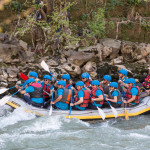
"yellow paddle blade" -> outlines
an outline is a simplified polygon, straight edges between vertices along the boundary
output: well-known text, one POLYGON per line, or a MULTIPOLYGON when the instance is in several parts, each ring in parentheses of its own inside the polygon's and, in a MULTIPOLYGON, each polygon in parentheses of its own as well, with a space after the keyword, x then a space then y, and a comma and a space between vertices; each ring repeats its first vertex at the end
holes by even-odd
POLYGON ((128 120, 129 120, 129 118, 126 108, 125 109, 125 119, 128 120))

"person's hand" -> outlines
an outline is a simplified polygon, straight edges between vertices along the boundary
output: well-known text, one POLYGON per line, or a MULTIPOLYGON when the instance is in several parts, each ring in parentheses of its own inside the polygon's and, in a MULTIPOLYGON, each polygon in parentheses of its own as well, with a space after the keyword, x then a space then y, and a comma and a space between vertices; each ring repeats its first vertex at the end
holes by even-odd
POLYGON ((146 90, 146 94, 147 92, 149 95, 150 90, 146 90))
POLYGON ((123 82, 121 80, 117 80, 119 81, 117 82, 121 84, 123 82))
POLYGON ((70 103, 70 106, 74 106, 74 104, 72 103, 70 103))
POLYGON ((72 85, 71 89, 74 90, 75 89, 72 85))
POLYGON ((51 103, 52 105, 55 104, 52 100, 51 103))
POLYGON ((93 99, 92 97, 92 101, 95 101, 94 97, 93 99))
POLYGON ((18 89, 19 89, 19 86, 17 85, 14 86, 18 89))
POLYGON ((127 101, 125 100, 123 100, 123 103, 127 103, 127 101))
POLYGON ((50 91, 55 92, 55 90, 53 89, 50 91))

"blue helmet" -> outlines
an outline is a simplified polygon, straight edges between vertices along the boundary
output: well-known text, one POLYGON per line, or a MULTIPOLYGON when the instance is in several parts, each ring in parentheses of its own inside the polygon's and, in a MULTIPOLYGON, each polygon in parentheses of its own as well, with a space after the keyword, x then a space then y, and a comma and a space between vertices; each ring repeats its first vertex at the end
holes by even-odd
POLYGON ((78 86, 83 86, 84 88, 84 82, 80 81, 78 81, 75 86, 77 87, 78 86))
POLYGON ((123 82, 126 84, 128 84, 130 81, 130 79, 127 79, 123 82))
POLYGON ((97 85, 100 86, 100 82, 97 80, 93 80, 91 84, 93 85, 97 85))
POLYGON ((66 82, 62 80, 58 81, 57 85, 63 85, 65 87, 66 86, 66 82))
POLYGON ((104 75, 103 79, 104 79, 110 82, 112 78, 111 77, 110 75, 104 75))
POLYGON ((25 82, 28 84, 32 82, 35 82, 35 79, 31 78, 30 78, 25 82))
POLYGON ((62 79, 70 80, 70 78, 71 78, 69 74, 64 74, 63 76, 62 74, 62 79))
POLYGON ((131 83, 135 84, 136 82, 134 78, 130 78, 129 81, 129 83, 131 83))
POLYGON ((118 73, 124 74, 126 77, 128 73, 128 71, 124 69, 121 69, 121 71, 120 69, 118 73))
POLYGON ((81 77, 82 78, 89 78, 90 77, 89 73, 86 72, 82 74, 81 77))
POLYGON ((111 82, 109 86, 111 86, 115 88, 118 88, 118 83, 116 82, 111 82))
POLYGON ((31 71, 29 74, 29 76, 31 76, 37 78, 37 73, 35 71, 31 71))
POLYGON ((49 75, 44 75, 43 79, 46 79, 51 80, 51 76, 49 75))

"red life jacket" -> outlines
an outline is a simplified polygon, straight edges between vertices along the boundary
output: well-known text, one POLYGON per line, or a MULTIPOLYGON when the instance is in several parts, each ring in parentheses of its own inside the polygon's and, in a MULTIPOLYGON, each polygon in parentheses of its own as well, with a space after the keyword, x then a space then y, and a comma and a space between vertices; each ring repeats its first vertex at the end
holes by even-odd
POLYGON ((150 89, 150 75, 147 75, 145 79, 143 80, 145 80, 142 84, 146 89, 150 89))
MULTIPOLYGON (((132 98, 131 92, 130 92, 133 87, 133 86, 130 86, 127 90, 125 100, 127 100, 127 101, 131 98, 132 98)), ((138 86, 134 86, 135 87, 138 89, 138 95, 137 95, 135 100, 130 103, 134 103, 139 104, 140 100, 140 90, 138 86)))
POLYGON ((43 98, 48 98, 50 96, 47 94, 48 93, 50 93, 50 91, 51 85, 47 86, 45 83, 43 86, 43 90, 44 90, 43 93, 43 98), (44 91, 48 92, 46 93, 45 92, 44 91))
MULTIPOLYGON (((101 90, 103 94, 103 98, 104 96, 104 90, 101 88, 95 88, 93 89, 92 89, 91 93, 91 97, 94 98, 98 98, 95 94, 95 93, 97 90, 101 90)), ((102 101, 95 101, 95 103, 102 105, 103 105, 104 100, 102 101)), ((91 101, 90 99, 90 103, 93 103, 92 99, 91 101)))
POLYGON ((78 96, 78 92, 81 90, 85 93, 84 94, 83 103, 79 104, 80 107, 88 107, 88 104, 90 99, 90 95, 88 90, 83 90, 81 89, 76 92, 75 102, 77 102, 79 100, 78 96))
POLYGON ((71 85, 73 84, 68 83, 70 84, 67 84, 65 88, 67 88, 71 85))

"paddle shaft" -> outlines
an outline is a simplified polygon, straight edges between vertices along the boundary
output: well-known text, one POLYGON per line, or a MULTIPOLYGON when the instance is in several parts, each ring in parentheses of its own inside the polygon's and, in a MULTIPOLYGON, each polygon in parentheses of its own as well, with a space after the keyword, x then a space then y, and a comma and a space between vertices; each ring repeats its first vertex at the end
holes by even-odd
MULTIPOLYGON (((94 100, 92 100, 94 104, 95 106, 99 108, 94 100)), ((90 97, 92 99, 91 94, 90 97)))
MULTIPOLYGON (((70 106, 69 116, 70 118, 72 106, 70 106)), ((71 89, 71 104, 72 102, 72 97, 73 91, 71 89)))
MULTIPOLYGON (((15 88, 15 86, 11 87, 7 90, 9 90, 15 88)), ((17 86, 22 86, 24 84, 20 84, 17 86)))
POLYGON ((51 72, 49 72, 52 77, 53 77, 56 82, 58 80, 53 76, 51 72))

